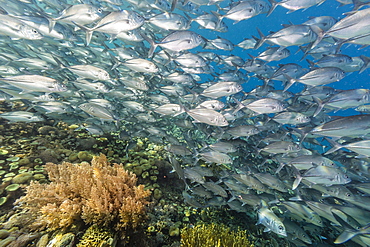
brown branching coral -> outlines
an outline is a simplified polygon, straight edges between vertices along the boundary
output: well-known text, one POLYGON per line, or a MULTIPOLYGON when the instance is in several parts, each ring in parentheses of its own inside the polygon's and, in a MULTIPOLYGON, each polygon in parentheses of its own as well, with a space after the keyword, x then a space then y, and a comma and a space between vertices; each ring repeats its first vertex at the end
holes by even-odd
POLYGON ((87 224, 97 224, 103 227, 114 227, 115 230, 120 231, 130 229, 135 229, 140 223, 145 215, 145 206, 148 202, 145 198, 149 196, 150 192, 145 190, 143 185, 136 185, 137 179, 134 174, 125 170, 122 164, 116 164, 110 165, 103 154, 94 158, 90 164, 86 162, 79 164, 73 164, 65 162, 59 165, 51 163, 47 163, 45 168, 48 173, 51 184, 41 184, 37 182, 33 182, 28 186, 26 195, 15 202, 23 208, 28 209, 35 219, 32 227, 40 229, 47 228, 51 230, 70 227, 75 223, 82 220, 87 224))

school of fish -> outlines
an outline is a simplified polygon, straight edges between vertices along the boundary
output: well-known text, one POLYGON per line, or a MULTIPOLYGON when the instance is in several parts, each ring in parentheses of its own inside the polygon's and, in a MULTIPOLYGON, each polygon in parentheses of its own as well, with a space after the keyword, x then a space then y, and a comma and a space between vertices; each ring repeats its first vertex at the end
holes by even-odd
POLYGON ((17 110, 1 113, 0 117, 11 122, 25 122, 62 121, 72 124, 78 124, 92 134, 100 135, 117 131, 122 139, 137 136, 147 137, 153 142, 165 144, 172 155, 168 158, 175 172, 184 182, 183 196, 186 203, 197 208, 224 206, 239 212, 255 213, 256 223, 273 237, 287 238, 295 246, 344 244, 350 246, 370 246, 370 114, 370 84, 365 81, 362 88, 343 90, 335 89, 335 83, 352 73, 366 73, 370 60, 366 55, 366 49, 359 50, 359 56, 341 55, 341 48, 350 45, 364 48, 370 44, 370 13, 369 2, 356 0, 328 0, 338 5, 352 5, 352 11, 337 19, 331 16, 315 16, 302 23, 284 23, 280 30, 264 33, 258 27, 252 27, 259 36, 239 32, 245 40, 235 45, 229 39, 228 24, 231 19, 236 26, 258 15, 264 15, 267 21, 277 8, 285 8, 290 13, 321 5, 326 0, 245 0, 238 1, 220 0, 62 0, 0 0, 0 99, 10 104, 18 100, 29 106, 27 111, 17 110), (301 66, 300 61, 285 63, 283 59, 291 57, 296 50, 307 63, 306 67, 301 66), (258 51, 258 56, 238 56, 237 50, 258 51), (358 112, 347 116, 335 115, 338 111, 348 109, 358 112), (260 84, 250 91, 244 88, 251 80, 260 84), (216 40, 206 37, 207 31, 218 34, 216 40), (291 89, 297 85, 302 86, 298 93, 291 89), (219 167, 219 174, 211 166, 219 167))

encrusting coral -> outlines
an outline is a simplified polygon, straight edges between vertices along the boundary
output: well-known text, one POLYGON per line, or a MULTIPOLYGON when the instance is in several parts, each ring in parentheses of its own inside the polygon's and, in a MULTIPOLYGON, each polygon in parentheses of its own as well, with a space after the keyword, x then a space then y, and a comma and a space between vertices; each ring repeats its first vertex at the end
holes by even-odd
POLYGON ((47 228, 48 230, 65 229, 83 220, 87 225, 96 224, 103 227, 112 227, 117 231, 125 231, 129 229, 134 229, 138 226, 145 216, 145 205, 149 202, 145 199, 150 195, 149 191, 145 190, 143 185, 136 185, 137 181, 136 175, 125 170, 122 164, 109 164, 105 155, 101 154, 102 155, 94 157, 90 164, 86 162, 79 164, 73 164, 65 162, 59 165, 51 163, 47 163, 45 168, 48 173, 51 183, 47 184, 41 184, 37 182, 32 182, 27 188, 25 196, 16 201, 19 206, 28 210, 35 219, 31 227, 40 230, 47 228))
POLYGON ((254 245, 249 242, 246 231, 239 230, 233 231, 228 227, 224 225, 210 224, 198 224, 191 227, 186 227, 181 230, 181 247, 241 247, 239 246, 248 247, 253 247, 254 245))

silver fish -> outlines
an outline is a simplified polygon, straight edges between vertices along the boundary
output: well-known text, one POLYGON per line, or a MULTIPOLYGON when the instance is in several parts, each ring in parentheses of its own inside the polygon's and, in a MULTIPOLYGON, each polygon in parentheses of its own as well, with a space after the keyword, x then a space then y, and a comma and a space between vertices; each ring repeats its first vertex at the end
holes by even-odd
POLYGON ((226 32, 228 31, 228 27, 227 26, 224 22, 219 20, 218 15, 212 13, 208 13, 200 16, 198 16, 191 21, 193 21, 197 22, 199 25, 206 29, 208 29, 220 32, 226 32))
POLYGON ((254 175, 259 181, 268 186, 271 188, 272 188, 281 192, 288 192, 288 188, 286 184, 276 177, 268 173, 255 173, 254 175))
POLYGON ((297 238, 308 244, 312 244, 312 241, 308 234, 297 224, 290 220, 286 218, 285 218, 283 222, 284 226, 286 227, 286 231, 287 233, 292 235, 294 237, 292 238, 297 238))
POLYGON ((279 235, 284 236, 286 237, 287 235, 285 227, 282 221, 276 216, 274 212, 269 209, 264 201, 262 201, 262 206, 258 211, 258 221, 255 225, 261 224, 265 226, 264 232, 268 232, 270 231, 274 232, 279 235))
POLYGON ((266 42, 284 47, 287 47, 295 45, 301 45, 305 44, 310 43, 316 40, 318 36, 316 30, 313 30, 313 26, 305 25, 291 25, 284 28, 272 34, 265 36, 258 30, 261 38, 256 44, 255 48, 259 48, 264 42, 266 42))
POLYGON ((270 98, 263 98, 258 100, 257 100, 244 106, 245 107, 259 114, 263 114, 276 113, 283 111, 286 107, 286 104, 283 102, 282 101, 270 98))
POLYGON ((43 114, 58 113, 56 114, 70 113, 74 112, 74 110, 69 103, 57 102, 41 102, 36 105, 32 106, 35 110, 43 114))
POLYGON ((218 100, 207 100, 199 104, 196 108, 204 108, 216 110, 216 111, 219 110, 223 109, 225 106, 226 105, 222 102, 218 100))
POLYGON ((230 156, 224 153, 223 153, 216 151, 210 151, 208 152, 200 153, 201 159, 202 159, 209 163, 224 164, 232 164, 232 160, 230 156))
POLYGON ((42 17, 30 16, 18 16, 17 18, 31 27, 35 28, 41 35, 50 37, 61 40, 66 40, 73 41, 77 40, 77 39, 74 33, 69 29, 60 24, 57 23, 52 29, 49 29, 49 23, 48 19, 42 17))
POLYGON ((334 242, 336 244, 341 244, 353 238, 358 235, 366 235, 370 234, 370 224, 368 224, 358 229, 347 229, 342 232, 337 238, 334 242))
POLYGON ((162 115, 168 115, 175 116, 179 115, 184 112, 185 112, 185 110, 181 105, 175 104, 166 104, 161 106, 160 106, 155 109, 154 111, 162 115))
POLYGON ((346 17, 342 19, 332 26, 329 30, 325 32, 325 35, 329 35, 333 37, 342 39, 346 39, 361 35, 370 33, 370 32, 367 27, 368 22, 370 17, 369 18, 370 9, 367 8, 362 10, 356 11, 351 15, 349 15, 346 17))
POLYGON ((240 126, 231 127, 226 130, 226 133, 231 135, 235 138, 242 137, 248 137, 260 133, 260 130, 256 127, 253 125, 238 125, 240 126))
POLYGON ((325 139, 333 146, 333 147, 324 154, 326 155, 332 153, 342 148, 345 148, 357 153, 363 156, 369 157, 370 155, 370 140, 366 140, 355 142, 350 143, 342 145, 339 144, 328 138, 325 139))
POLYGON ((283 112, 274 116, 272 119, 277 122, 281 124, 289 124, 293 125, 302 124, 310 122, 310 118, 307 116, 299 112, 283 112))
POLYGON ((55 18, 49 17, 49 32, 51 32, 54 27, 56 22, 58 21, 66 23, 71 24, 74 22, 81 25, 86 25, 92 23, 97 20, 101 18, 103 15, 103 10, 100 8, 87 4, 78 4, 74 5, 71 5, 65 9, 61 12, 60 16, 55 18))
POLYGON ((255 59, 260 59, 269 62, 274 61, 278 61, 290 56, 290 51, 286 48, 281 49, 280 47, 271 47, 266 50, 258 55, 257 57, 251 57, 255 59))
POLYGON ((232 177, 238 181, 248 186, 248 187, 258 191, 259 192, 263 192, 269 193, 273 192, 257 179, 252 176, 245 174, 233 174, 232 177))
POLYGON ((328 186, 338 184, 346 184, 352 181, 351 180, 344 172, 343 173, 340 169, 332 167, 322 166, 318 166, 309 169, 301 176, 298 174, 296 179, 293 184, 293 190, 297 188, 300 183, 302 179, 304 179, 314 184, 323 184, 328 186))
POLYGON ((207 65, 207 63, 205 59, 199 55, 188 52, 188 53, 181 54, 180 56, 177 56, 173 58, 176 62, 185 67, 202 67, 207 65))
POLYGON ((32 112, 20 111, 14 111, 10 112, 1 113, 0 116, 0 117, 6 119, 11 122, 38 122, 46 120, 41 116, 32 112))
POLYGON ((314 224, 318 226, 323 227, 323 223, 322 220, 318 214, 305 205, 297 202, 291 201, 282 201, 284 202, 280 202, 280 204, 287 208, 292 214, 299 216, 299 218, 303 219, 308 222, 314 224))
POLYGON ((93 116, 105 121, 107 120, 109 121, 113 121, 117 119, 117 117, 110 111, 104 107, 94 103, 84 103, 78 106, 78 107, 85 112, 93 116))
POLYGON ((216 111, 210 109, 200 108, 194 108, 196 109, 186 110, 186 111, 188 115, 195 119, 195 121, 200 123, 204 123, 215 126, 226 126, 229 124, 228 122, 222 114, 216 111))
POLYGON ((312 129, 310 133, 316 135, 326 136, 333 137, 341 137, 345 136, 352 137, 357 137, 368 133, 368 129, 370 126, 370 115, 355 115, 351 116, 345 117, 340 117, 336 119, 318 126, 312 129))
POLYGON ((323 3, 326 0, 286 0, 279 2, 274 1, 276 0, 269 0, 272 6, 269 11, 268 16, 272 13, 275 8, 279 5, 289 10, 288 14, 289 13, 290 13, 300 9, 305 9, 315 5, 319 5, 323 3))
POLYGON ((23 90, 22 92, 44 92, 48 93, 57 92, 63 92, 67 91, 67 87, 63 84, 52 78, 38 75, 19 75, 17 76, 16 76, 0 78, 0 81, 3 81, 14 86, 23 90))
POLYGON ((222 81, 224 82, 219 82, 205 89, 201 94, 202 95, 206 97, 215 98, 215 99, 218 98, 225 96, 231 96, 229 95, 235 94, 241 91, 242 89, 241 85, 240 85, 236 82, 226 82, 222 81))
POLYGON ((134 71, 138 72, 149 73, 155 73, 159 71, 158 67, 152 62, 148 60, 140 58, 135 58, 133 59, 127 60, 124 62, 122 64, 134 71))
POLYGON ((205 178, 195 170, 190 167, 185 167, 187 168, 183 169, 184 177, 189 179, 193 182, 201 184, 204 184, 205 182, 205 178))
POLYGON ((100 82, 92 82, 82 79, 81 79, 73 82, 73 85, 82 90, 85 90, 94 92, 105 93, 109 92, 109 91, 108 87, 104 84, 100 82))
POLYGON ((210 145, 208 145, 208 147, 215 151, 223 153, 229 153, 236 152, 237 150, 235 146, 231 143, 227 142, 218 142, 210 145))
POLYGON ((74 65, 67 67, 67 69, 74 73, 82 79, 85 78, 95 80, 109 80, 110 78, 109 73, 103 69, 90 65, 84 64, 86 65, 74 65))
POLYGON ((213 182, 204 182, 206 183, 202 184, 206 189, 212 191, 215 195, 219 195, 225 198, 229 197, 228 196, 228 195, 225 189, 224 189, 219 185, 213 182))
POLYGON ((222 16, 222 18, 227 18, 233 20, 237 22, 251 18, 255 16, 263 13, 267 13, 270 7, 269 6, 265 1, 259 0, 247 0, 245 1, 237 2, 227 11, 225 15, 222 16))
POLYGON ((198 46, 204 42, 204 38, 200 35, 192 31, 186 31, 180 30, 182 31, 176 31, 171 33, 161 40, 161 42, 157 43, 156 43, 151 39, 148 36, 144 35, 143 36, 150 45, 151 46, 148 54, 148 58, 152 56, 157 46, 173 51, 182 51, 192 49, 198 46))
POLYGON ((298 79, 294 79, 290 78, 289 83, 285 86, 284 90, 286 90, 295 82, 299 82, 309 86, 318 86, 327 84, 338 81, 344 78, 345 76, 345 72, 339 68, 335 67, 323 67, 325 68, 320 68, 314 69, 302 76, 298 79))
POLYGON ((14 38, 23 39, 34 40, 38 40, 43 38, 43 36, 34 28, 28 25, 17 18, 8 15, 0 14, 0 34, 14 38))
POLYGON ((152 17, 148 20, 148 22, 162 29, 169 30, 185 30, 190 28, 190 22, 186 18, 179 14, 173 13, 165 12, 152 17))
POLYGON ((112 39, 116 37, 119 33, 136 29, 144 24, 144 18, 136 12, 127 10, 120 11, 115 11, 110 13, 106 16, 98 21, 98 22, 93 28, 88 28, 73 21, 74 24, 83 29, 86 30, 86 44, 89 45, 94 31, 97 31, 109 34, 112 36, 112 39))
POLYGON ((206 44, 204 48, 207 49, 223 50, 227 50, 229 51, 233 50, 234 46, 234 44, 230 41, 226 39, 222 38, 216 38, 218 39, 211 40, 207 40, 206 44))
POLYGON ((316 117, 321 110, 325 107, 335 108, 336 110, 349 108, 356 107, 363 104, 370 103, 370 90, 368 89, 354 89, 352 90, 344 90, 323 101, 323 102, 319 99, 318 98, 314 98, 316 102, 318 105, 318 107, 313 116, 314 117, 316 117))

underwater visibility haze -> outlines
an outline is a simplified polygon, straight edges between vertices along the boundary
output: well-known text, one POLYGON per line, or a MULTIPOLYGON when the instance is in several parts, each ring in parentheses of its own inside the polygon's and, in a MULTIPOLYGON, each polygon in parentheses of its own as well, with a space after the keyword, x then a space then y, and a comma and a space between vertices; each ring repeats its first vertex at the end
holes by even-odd
POLYGON ((0 246, 269 246, 370 246, 370 90, 369 75, 370 13, 369 2, 360 0, 172 0, 0 0, 0 186, 0 246))

